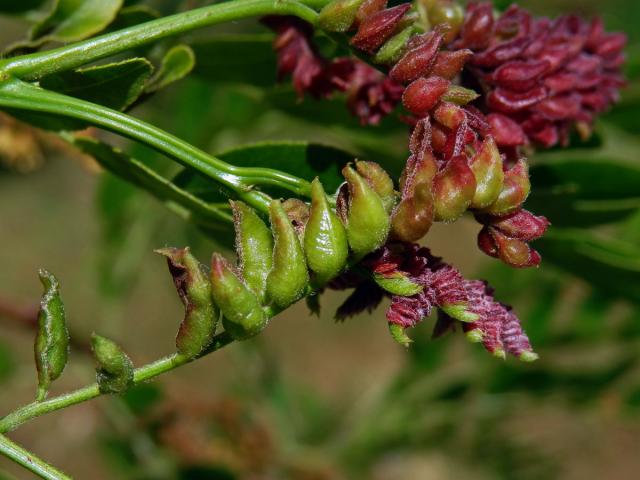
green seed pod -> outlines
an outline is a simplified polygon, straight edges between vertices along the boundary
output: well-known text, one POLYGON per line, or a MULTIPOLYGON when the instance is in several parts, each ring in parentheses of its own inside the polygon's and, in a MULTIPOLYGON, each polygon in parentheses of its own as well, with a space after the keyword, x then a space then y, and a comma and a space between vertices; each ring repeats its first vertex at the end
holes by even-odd
POLYGON ((502 188, 496 200, 490 206, 483 210, 483 212, 498 216, 502 216, 510 213, 518 209, 525 201, 530 191, 530 183, 528 171, 528 165, 525 159, 520 159, 513 167, 504 173, 504 180, 502 188))
POLYGON ((167 258, 167 262, 177 291, 185 308, 185 316, 179 328, 176 338, 176 346, 179 353, 190 358, 195 358, 210 344, 214 336, 218 317, 218 313, 211 298, 211 286, 197 259, 190 253, 189 248, 180 249, 176 248, 166 248, 155 251, 167 258))
POLYGON ((373 279, 379 287, 388 292, 395 295, 407 296, 412 296, 422 291, 423 287, 420 285, 411 281, 406 274, 399 272, 395 272, 391 275, 385 275, 374 273, 373 279))
POLYGON ((393 181, 384 169, 378 163, 367 161, 356 161, 356 170, 367 182, 372 189, 379 195, 388 214, 390 214, 396 202, 396 193, 394 189, 393 181))
POLYGON ((318 178, 312 181, 311 200, 311 210, 304 236, 304 249, 309 268, 316 274, 316 278, 319 284, 324 284, 339 274, 345 266, 349 250, 346 231, 340 220, 329 205, 325 192, 318 178))
POLYGON ((476 190, 471 205, 472 208, 479 209, 484 208, 492 204, 497 198, 502 188, 504 177, 502 159, 499 151, 494 139, 489 135, 484 141, 476 154, 470 161, 470 167, 476 180, 476 190))
POLYGON ((39 272, 40 280, 45 290, 41 302, 38 317, 38 329, 34 347, 36 364, 38 375, 38 385, 37 400, 42 401, 46 397, 50 384, 60 376, 67 364, 69 349, 69 338, 64 307, 60 294, 58 282, 54 275, 41 268, 39 272))
POLYGON ((471 203, 476 189, 476 181, 473 173, 467 163, 467 158, 462 154, 451 159, 445 167, 444 170, 437 175, 434 181, 434 192, 435 220, 447 222, 455 220, 465 212, 471 203))
POLYGON ((253 209, 240 201, 231 201, 231 205, 233 213, 236 241, 235 245, 239 260, 239 268, 245 282, 256 294, 260 301, 264 303, 266 296, 267 277, 272 265, 273 240, 270 230, 253 209))
POLYGON ((213 253, 211 269, 211 290, 214 301, 223 314, 223 324, 225 329, 234 339, 243 340, 254 336, 262 331, 266 325, 268 320, 257 297, 240 279, 229 264, 221 255, 213 253))
POLYGON ((386 42, 383 45, 373 58, 374 63, 385 65, 393 65, 400 59, 405 52, 407 47, 407 42, 416 30, 414 26, 408 26, 401 31, 386 42))
POLYGON ((356 14, 360 6, 364 0, 335 0, 325 6, 321 11, 318 17, 318 25, 324 30, 331 32, 347 32, 353 24, 356 18, 356 14))
POLYGON ((111 340, 93 333, 91 340, 91 344, 93 353, 98 365, 96 372, 97 382, 101 393, 121 393, 125 391, 133 385, 134 371, 133 365, 130 359, 118 345, 111 340))
POLYGON ((276 305, 281 308, 285 308, 301 298, 309 281, 309 276, 303 250, 293 225, 279 200, 273 200, 270 205, 270 213, 271 223, 274 239, 273 262, 267 281, 267 288, 268 298, 276 305))
POLYGON ((357 258, 361 258, 383 245, 387 238, 390 227, 390 218, 379 195, 370 187, 366 180, 357 173, 351 166, 347 165, 342 171, 347 183, 349 192, 347 222, 347 234, 350 247, 357 258))

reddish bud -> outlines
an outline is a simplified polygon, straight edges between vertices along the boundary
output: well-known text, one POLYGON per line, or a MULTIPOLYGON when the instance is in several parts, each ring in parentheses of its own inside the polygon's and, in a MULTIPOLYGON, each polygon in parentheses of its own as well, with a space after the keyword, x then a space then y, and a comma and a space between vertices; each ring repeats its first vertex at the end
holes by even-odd
POLYGON ((432 75, 436 75, 450 80, 456 77, 461 72, 465 65, 473 56, 473 52, 468 49, 460 49, 462 50, 438 52, 437 56, 431 72, 432 75))
POLYGON ((536 216, 523 208, 511 214, 503 217, 495 217, 488 215, 478 215, 477 218, 483 224, 492 226, 494 228, 499 230, 507 236, 524 241, 531 241, 543 236, 550 223, 545 216, 536 216))
POLYGON ((444 221, 446 222, 455 220, 465 212, 471 203, 476 189, 476 183, 474 175, 467 163, 467 158, 463 155, 459 155, 452 158, 447 164, 443 171, 436 176, 434 183, 434 194, 435 216, 436 221, 444 221))
POLYGON ((404 107, 415 115, 422 117, 428 113, 437 103, 442 95, 446 93, 450 85, 449 81, 437 76, 432 76, 428 78, 419 78, 411 83, 405 90, 402 99, 404 107))
POLYGON ((442 34, 437 31, 432 31, 420 37, 416 42, 418 45, 407 51, 391 70, 389 74, 390 78, 399 83, 407 84, 420 77, 428 75, 436 59, 437 54, 442 42, 442 34))
POLYGON ((492 33, 494 22, 493 11, 493 7, 491 3, 482 3, 480 4, 471 4, 468 8, 466 17, 461 32, 462 42, 464 46, 473 49, 481 49, 488 46, 492 33))
POLYGON ((508 214, 518 209, 526 199, 530 191, 530 183, 527 163, 524 159, 520 159, 512 168, 504 173, 504 181, 502 189, 496 201, 484 210, 487 213, 500 216, 508 214))
POLYGON ((360 6, 357 12, 356 17, 356 21, 358 25, 362 23, 367 19, 383 10, 387 4, 387 0, 364 0, 360 6))
POLYGON ((460 107, 452 103, 446 102, 441 102, 433 112, 434 119, 441 124, 451 130, 457 129, 466 119, 465 111, 460 107))
POLYGON ((508 265, 518 268, 530 267, 539 265, 541 258, 538 252, 530 247, 526 242, 515 238, 509 237, 493 227, 488 227, 495 244, 495 248, 497 252, 498 258, 508 265))
POLYGON ((494 110, 506 113, 513 113, 533 106, 547 98, 547 91, 543 86, 539 86, 522 93, 516 92, 499 87, 492 91, 487 96, 487 105, 494 110))
POLYGON ((350 41, 351 45, 370 54, 372 54, 387 40, 392 36, 405 13, 410 9, 411 4, 405 3, 392 8, 381 11, 363 20, 357 32, 350 41))
POLYGON ((527 143, 527 138, 522 128, 513 120, 503 115, 495 113, 486 116, 491 128, 491 133, 496 142, 499 146, 519 146, 527 143))
POLYGON ((498 258, 498 252, 497 247, 488 226, 484 226, 478 234, 477 240, 477 244, 480 250, 490 257, 498 258))
POLYGON ((491 79, 496 84, 517 91, 526 91, 534 87, 537 83, 541 76, 549 70, 549 63, 546 61, 512 61, 501 66, 492 74, 491 79))

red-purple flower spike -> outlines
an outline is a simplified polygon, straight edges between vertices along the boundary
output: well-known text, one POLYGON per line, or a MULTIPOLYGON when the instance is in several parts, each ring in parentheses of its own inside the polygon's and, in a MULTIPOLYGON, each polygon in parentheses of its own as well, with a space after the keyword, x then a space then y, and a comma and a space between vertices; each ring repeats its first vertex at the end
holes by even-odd
POLYGON ((405 3, 392 8, 383 10, 363 19, 356 33, 350 41, 353 46, 370 54, 375 53, 382 44, 392 36, 405 13, 411 8, 411 4, 405 3))

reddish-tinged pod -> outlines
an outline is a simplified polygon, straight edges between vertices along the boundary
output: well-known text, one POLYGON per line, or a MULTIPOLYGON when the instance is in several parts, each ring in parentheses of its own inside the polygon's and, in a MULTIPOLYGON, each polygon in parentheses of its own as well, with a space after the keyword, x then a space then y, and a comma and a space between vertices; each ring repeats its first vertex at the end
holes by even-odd
POLYGON ((468 49, 460 49, 462 50, 450 51, 443 51, 438 53, 435 62, 431 71, 431 75, 436 75, 451 80, 457 76, 461 72, 465 65, 473 56, 473 52, 468 49))
POLYGON ((495 228, 489 227, 490 233, 494 240, 498 257, 505 263, 513 267, 520 268, 530 267, 539 265, 541 258, 537 251, 533 250, 526 242, 515 238, 508 237, 495 228))
POLYGON ((357 32, 352 38, 350 42, 353 46, 370 54, 372 54, 392 36, 405 13, 410 9, 411 4, 405 3, 389 9, 383 10, 363 20, 359 27, 357 32))
POLYGON ((476 188, 473 199, 470 206, 477 209, 486 207, 492 204, 498 197, 502 188, 504 177, 502 158, 493 137, 489 136, 484 140, 479 149, 470 161, 470 167, 476 180, 476 188))
POLYGON ((441 172, 436 177, 434 181, 434 194, 435 220, 448 222, 456 219, 462 215, 467 209, 471 203, 476 189, 476 181, 473 173, 468 165, 466 156, 459 155, 452 158, 441 172))
POLYGON ((547 97, 547 91, 542 85, 523 92, 516 92, 499 87, 492 91, 487 96, 487 104, 492 110, 508 113, 513 113, 525 109, 530 108, 546 99, 547 97))
POLYGON ((466 115, 463 109, 459 106, 449 102, 441 102, 435 109, 433 112, 434 119, 441 124, 451 130, 457 129, 466 119, 466 115))
POLYGON ((493 113, 487 116, 487 120, 491 128, 491 133, 496 142, 499 146, 519 146, 527 143, 527 138, 521 126, 513 120, 502 114, 493 113))
POLYGON ((527 91, 534 87, 543 74, 549 70, 549 63, 546 61, 513 61, 502 65, 493 73, 491 79, 497 85, 516 91, 527 91))
POLYGON ((493 30, 494 21, 493 10, 493 5, 487 2, 479 4, 473 4, 469 6, 465 20, 461 30, 462 43, 466 47, 473 49, 481 49, 488 46, 493 30))
POLYGON ((427 114, 437 104, 440 99, 448 90, 450 82, 442 77, 432 76, 428 78, 421 77, 411 83, 405 90, 402 98, 403 104, 407 110, 414 114, 421 117, 427 114))
POLYGON ((422 76, 427 76, 432 69, 442 42, 442 34, 437 31, 433 31, 421 36, 418 45, 407 51, 391 70, 389 73, 390 78, 399 83, 407 84, 422 76))
POLYGON ((510 237, 525 241, 531 241, 543 236, 550 223, 545 216, 536 216, 524 209, 519 210, 506 216, 498 217, 487 215, 477 215, 477 219, 482 223, 486 225, 490 225, 510 237))
POLYGON ((381 11, 385 8, 387 4, 387 0, 364 0, 360 6, 356 14, 356 21, 358 25, 365 21, 368 18, 381 11))
POLYGON ((529 194, 531 185, 529 180, 528 165, 525 159, 520 159, 512 168, 504 173, 504 180, 501 192, 495 202, 482 211, 490 214, 499 216, 506 215, 515 211, 523 204, 529 194))
POLYGON ((498 258, 498 252, 496 244, 494 239, 490 232, 489 227, 485 225, 478 234, 477 240, 477 244, 480 250, 490 257, 498 258))

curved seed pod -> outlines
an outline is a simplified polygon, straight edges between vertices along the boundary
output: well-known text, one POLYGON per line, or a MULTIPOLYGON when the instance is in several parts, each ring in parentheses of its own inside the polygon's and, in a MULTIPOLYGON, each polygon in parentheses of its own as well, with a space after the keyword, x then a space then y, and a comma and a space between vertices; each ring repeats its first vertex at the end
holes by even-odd
POLYGON ((422 117, 434 108, 444 94, 449 90, 450 82, 442 77, 432 76, 428 78, 421 77, 411 83, 405 90, 402 97, 402 102, 406 109, 415 115, 422 117))
POLYGON ((462 70, 467 62, 474 54, 472 50, 466 49, 460 49, 462 50, 450 51, 442 51, 437 54, 436 59, 431 71, 431 75, 436 75, 451 80, 455 78, 462 70))
POLYGON ((223 320, 224 327, 236 340, 243 340, 254 336, 262 331, 267 323, 267 317, 256 295, 240 280, 227 261, 217 253, 212 256, 211 275, 211 290, 214 301, 224 315, 223 320))
POLYGON ((387 212, 390 213, 395 205, 396 201, 396 194, 392 179, 380 165, 374 162, 366 161, 356 161, 356 170, 367 182, 372 189, 379 195, 384 205, 387 212))
POLYGON ((520 159, 513 167, 504 173, 504 182, 500 193, 495 201, 490 206, 483 210, 483 212, 499 216, 506 215, 515 211, 524 203, 530 191, 530 183, 528 171, 528 164, 524 159, 520 159))
POLYGON ((538 266, 541 261, 541 257, 539 253, 525 242, 516 238, 509 237, 498 230, 488 226, 488 231, 493 241, 495 250, 495 255, 506 264, 516 268, 524 268, 538 266))
POLYGON ((91 340, 91 344, 93 353, 98 365, 96 372, 96 379, 101 393, 121 393, 125 391, 133 385, 134 373, 133 365, 130 359, 118 345, 111 340, 93 333, 91 340))
POLYGON ((405 52, 407 47, 406 44, 415 31, 415 26, 408 26, 399 33, 390 38, 386 43, 384 43, 373 59, 374 62, 378 64, 388 65, 392 65, 398 61, 405 52))
POLYGON ((261 302, 265 302, 266 294, 267 277, 272 265, 273 239, 269 229, 253 209, 244 203, 237 201, 231 201, 236 238, 235 245, 239 260, 239 268, 245 282, 256 294, 261 302))
POLYGON ((40 309, 38 315, 38 329, 34 345, 35 359, 38 375, 38 387, 37 400, 41 402, 45 398, 51 382, 57 379, 63 371, 68 360, 69 344, 69 338, 64 307, 60 294, 58 282, 54 275, 41 268, 39 272, 40 280, 45 290, 41 300, 40 309))
POLYGON ((331 32, 345 32, 349 30, 355 21, 357 12, 364 0, 335 0, 324 7, 321 11, 318 17, 318 25, 324 30, 331 32))
POLYGON ((434 64, 442 41, 442 33, 435 31, 431 31, 420 38, 420 45, 408 50, 394 66, 389 73, 390 78, 399 83, 407 84, 422 76, 427 76, 434 64))
POLYGON ((273 263, 267 279, 267 290, 268 298, 281 308, 287 307, 302 297, 309 280, 308 271, 302 248, 295 230, 280 201, 274 199, 270 205, 270 211, 271 225, 274 237, 273 263))
POLYGON ((311 200, 311 210, 304 236, 304 249, 308 266, 316 275, 317 280, 320 284, 324 284, 339 274, 345 266, 349 250, 346 231, 340 220, 328 203, 325 192, 318 178, 312 181, 311 200))
POLYGON ((434 194, 435 220, 447 222, 455 220, 463 214, 468 208, 474 196, 476 189, 476 181, 472 171, 468 165, 466 156, 459 155, 454 157, 448 162, 443 171, 438 174, 434 181, 434 194))
POLYGON ((390 220, 381 198, 371 187, 366 180, 357 173, 351 166, 347 165, 342 171, 348 185, 349 193, 347 220, 347 235, 350 247, 356 257, 360 258, 382 246, 386 240, 390 229, 390 220))
POLYGON ((176 345, 178 352, 190 358, 194 358, 204 350, 211 342, 214 335, 218 317, 218 313, 212 301, 210 284, 198 261, 190 252, 189 248, 180 249, 176 248, 166 248, 155 251, 167 258, 167 262, 177 291, 185 308, 185 316, 179 328, 176 338, 176 345))
POLYGON ((502 159, 499 150, 492 136, 486 137, 477 153, 470 161, 470 167, 476 180, 476 190, 471 205, 472 208, 484 208, 492 204, 498 197, 502 188, 504 177, 502 159))
POLYGON ((357 32, 352 38, 350 42, 353 46, 370 54, 372 54, 393 35, 399 23, 406 12, 411 8, 411 4, 406 3, 391 8, 380 11, 364 19, 360 25, 357 32))

